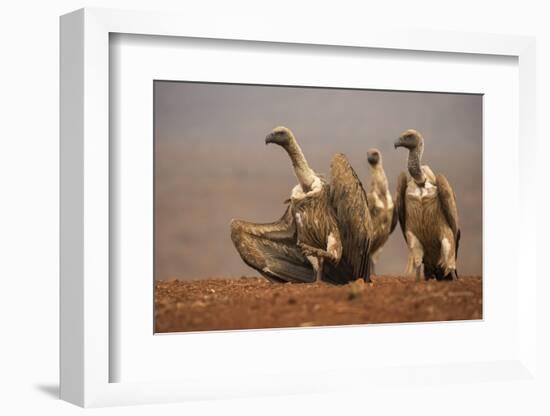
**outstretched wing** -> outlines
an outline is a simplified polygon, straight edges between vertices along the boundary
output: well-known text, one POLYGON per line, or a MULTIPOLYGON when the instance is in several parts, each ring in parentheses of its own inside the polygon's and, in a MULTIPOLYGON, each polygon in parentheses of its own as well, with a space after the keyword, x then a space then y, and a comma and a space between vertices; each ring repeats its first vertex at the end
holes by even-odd
POLYGON ((446 177, 439 173, 436 177, 436 184, 438 188, 438 197, 446 220, 452 230, 455 241, 456 250, 458 251, 458 245, 460 237, 460 231, 458 221, 458 213, 456 203, 456 196, 446 177))
POLYGON ((284 215, 277 221, 265 224, 260 224, 237 220, 231 221, 231 239, 244 262, 270 280, 277 282, 312 282, 315 277, 313 269, 309 261, 305 258, 296 244, 296 225, 294 220, 291 206, 288 206, 284 215))
POLYGON ((336 215, 343 248, 343 254, 340 267, 342 270, 351 271, 352 276, 347 276, 348 281, 360 277, 368 277, 368 256, 370 221, 370 215, 367 204, 367 197, 361 182, 351 165, 343 154, 336 154, 332 160, 331 167, 331 178, 330 201, 336 215))
POLYGON ((406 231, 406 192, 408 181, 407 176, 403 171, 399 176, 397 182, 396 200, 395 205, 395 209, 397 213, 396 217, 398 218, 403 235, 407 242, 406 231))

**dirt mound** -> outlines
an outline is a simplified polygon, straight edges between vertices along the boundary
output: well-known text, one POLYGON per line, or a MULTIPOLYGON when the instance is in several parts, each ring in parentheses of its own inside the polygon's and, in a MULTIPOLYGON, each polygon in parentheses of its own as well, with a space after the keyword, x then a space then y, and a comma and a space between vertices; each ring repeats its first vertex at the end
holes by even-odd
POLYGON ((324 283, 300 284, 273 284, 261 278, 214 279, 191 281, 169 280, 156 282, 155 301, 155 332, 171 332, 292 327, 356 324, 414 322, 482 319, 482 277, 462 277, 457 281, 448 282, 428 281, 417 282, 412 278, 385 276, 374 276, 372 285, 359 281, 341 286, 335 286, 324 283))

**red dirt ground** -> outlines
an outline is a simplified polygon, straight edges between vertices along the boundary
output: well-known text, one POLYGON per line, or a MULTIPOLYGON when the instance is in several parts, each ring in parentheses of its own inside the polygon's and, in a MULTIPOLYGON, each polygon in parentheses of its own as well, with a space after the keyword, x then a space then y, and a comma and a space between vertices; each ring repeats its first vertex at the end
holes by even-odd
POLYGON ((372 284, 366 284, 361 280, 340 287, 324 283, 300 284, 273 284, 262 278, 212 279, 191 281, 167 280, 157 282, 155 294, 155 332, 172 332, 313 326, 355 324, 413 322, 482 319, 482 277, 462 277, 457 281, 448 282, 428 281, 416 282, 414 278, 386 276, 374 276, 372 284))

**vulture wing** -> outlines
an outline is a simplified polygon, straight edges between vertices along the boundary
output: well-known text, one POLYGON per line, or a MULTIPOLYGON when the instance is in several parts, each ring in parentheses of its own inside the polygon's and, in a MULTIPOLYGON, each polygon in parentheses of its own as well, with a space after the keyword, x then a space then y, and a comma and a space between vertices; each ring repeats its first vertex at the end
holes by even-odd
POLYGON ((456 251, 458 251, 458 245, 460 238, 460 231, 458 223, 458 214, 456 204, 456 198, 454 192, 447 179, 444 175, 438 174, 436 177, 436 184, 438 188, 438 195, 441 206, 447 222, 452 230, 455 240, 456 251))
POLYGON ((407 176, 403 171, 398 178, 397 184, 396 201, 395 205, 397 213, 397 217, 399 221, 402 231, 404 237, 407 242, 406 231, 406 193, 408 181, 407 176))
POLYGON ((309 282, 314 281, 315 275, 310 263, 303 255, 296 244, 296 229, 291 206, 288 206, 283 216, 277 221, 270 223, 260 224, 243 221, 233 221, 231 225, 231 237, 236 248, 244 262, 270 280, 278 282, 309 282))
MULTIPOLYGON (((331 177, 330 202, 335 212, 343 248, 342 258, 338 267, 341 272, 342 276, 333 276, 337 280, 350 280, 361 277, 368 277, 368 258, 370 222, 370 215, 367 204, 367 197, 361 182, 351 165, 343 154, 336 154, 332 160, 331 167, 331 177)), ((328 274, 333 275, 332 271, 328 274)))
POLYGON ((397 224, 398 216, 398 211, 396 202, 394 200, 394 207, 392 213, 392 218, 390 230, 390 234, 393 233, 394 230, 397 224))

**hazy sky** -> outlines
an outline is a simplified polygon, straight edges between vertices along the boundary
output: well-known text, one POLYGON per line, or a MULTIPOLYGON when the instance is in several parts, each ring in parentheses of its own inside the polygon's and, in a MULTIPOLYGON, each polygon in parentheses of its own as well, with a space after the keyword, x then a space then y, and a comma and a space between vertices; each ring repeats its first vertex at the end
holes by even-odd
MULTIPOLYGON (((214 84, 155 81, 155 275, 157 279, 171 278, 232 277, 256 275, 255 271, 244 264, 232 244, 228 224, 233 217, 256 222, 270 222, 279 218, 286 208, 283 203, 296 183, 289 159, 282 149, 276 146, 265 146, 264 138, 274 126, 283 125, 292 129, 311 167, 319 173, 328 173, 332 156, 338 152, 345 153, 364 184, 368 185, 367 149, 376 146, 381 152, 393 196, 398 174, 406 168, 407 151, 393 149, 393 142, 401 132, 410 128, 418 129, 425 138, 424 162, 436 172, 445 174, 456 191, 462 234, 458 263, 458 273, 480 275, 482 271, 482 100, 481 95, 427 93, 214 84)), ((387 243, 377 266, 377 273, 402 274, 406 264, 406 247, 399 225, 387 243)))

